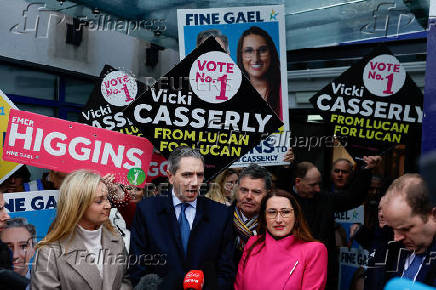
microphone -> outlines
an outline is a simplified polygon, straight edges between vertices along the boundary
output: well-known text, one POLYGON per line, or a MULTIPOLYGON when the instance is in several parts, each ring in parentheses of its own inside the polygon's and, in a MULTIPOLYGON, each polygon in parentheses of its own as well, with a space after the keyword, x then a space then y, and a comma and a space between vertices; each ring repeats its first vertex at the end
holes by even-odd
POLYGON ((204 275, 203 271, 199 270, 190 270, 186 275, 183 282, 183 289, 186 290, 200 290, 203 288, 204 282, 204 275))
POLYGON ((163 279, 159 276, 158 275, 153 273, 154 274, 148 274, 142 277, 134 289, 137 290, 158 290, 160 285, 163 281, 163 279))

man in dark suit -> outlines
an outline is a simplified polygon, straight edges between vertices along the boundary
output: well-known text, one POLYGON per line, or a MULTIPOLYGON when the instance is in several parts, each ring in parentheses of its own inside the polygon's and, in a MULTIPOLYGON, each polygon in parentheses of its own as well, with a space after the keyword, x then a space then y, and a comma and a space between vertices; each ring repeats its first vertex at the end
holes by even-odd
POLYGON ((377 163, 382 159, 378 156, 365 156, 364 159, 366 163, 365 167, 358 170, 353 180, 348 187, 332 192, 323 191, 320 189, 321 181, 321 175, 317 167, 312 162, 301 162, 296 165, 294 169, 294 186, 291 191, 301 207, 312 234, 314 238, 324 243, 328 250, 328 277, 326 289, 337 289, 338 268, 334 226, 334 213, 345 211, 359 206, 365 199, 367 194, 371 176, 371 169, 376 167, 377 163))
MULTIPOLYGON (((367 277, 376 277, 379 281, 378 285, 372 289, 383 289, 386 282, 393 277, 400 277, 414 281, 422 282, 432 287, 436 287, 436 209, 435 205, 431 203, 430 195, 426 184, 420 175, 416 174, 405 174, 394 181, 390 187, 389 187, 382 203, 382 210, 383 216, 387 224, 393 228, 394 234, 394 242, 390 242, 387 246, 386 254, 380 258, 375 267, 371 269, 373 274, 367 277)), ((366 280, 365 284, 374 282, 366 280)))
POLYGON ((257 235, 258 217, 260 211, 261 201, 272 188, 272 177, 268 170, 263 167, 256 164, 251 164, 251 165, 243 169, 239 176, 238 187, 236 193, 236 199, 232 207, 233 211, 233 223, 235 239, 235 247, 236 245, 234 260, 235 267, 238 267, 238 264, 242 256, 244 247, 248 240, 252 236, 257 235))
POLYGON ((172 188, 166 196, 162 195, 145 199, 137 205, 135 216, 131 230, 130 253, 130 274, 132 282, 135 286, 143 276, 154 273, 164 279, 160 289, 182 289, 184 275, 190 270, 203 270, 205 277, 205 289, 232 289, 234 278, 234 268, 232 263, 233 251, 231 211, 225 206, 198 195, 200 187, 204 177, 204 165, 203 158, 199 151, 186 146, 181 146, 174 150, 168 158, 168 178, 172 188))

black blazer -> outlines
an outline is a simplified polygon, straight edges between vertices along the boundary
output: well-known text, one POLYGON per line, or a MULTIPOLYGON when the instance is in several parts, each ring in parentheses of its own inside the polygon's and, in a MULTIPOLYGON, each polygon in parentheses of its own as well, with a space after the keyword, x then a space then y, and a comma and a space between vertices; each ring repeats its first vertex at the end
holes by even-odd
POLYGON ((173 204, 171 194, 148 198, 140 202, 137 206, 131 230, 130 251, 130 265, 129 272, 132 282, 135 286, 143 275, 153 273, 158 274, 164 281, 160 289, 182 289, 184 275, 190 270, 203 270, 205 277, 205 284, 204 289, 232 289, 235 273, 232 261, 233 256, 232 223, 232 216, 230 211, 226 206, 201 196, 197 198, 196 213, 190 234, 186 257, 183 250, 180 231, 173 204))
MULTIPOLYGON (((404 265, 407 257, 412 253, 403 247, 401 243, 392 241, 388 243, 385 247, 377 250, 373 259, 369 261, 368 266, 367 274, 365 278, 365 289, 377 290, 378 289, 382 290, 387 282, 394 277, 401 277, 404 269, 404 265)), ((427 250, 425 259, 419 272, 415 280, 433 287, 436 287, 436 237, 434 237, 432 243, 427 250)))

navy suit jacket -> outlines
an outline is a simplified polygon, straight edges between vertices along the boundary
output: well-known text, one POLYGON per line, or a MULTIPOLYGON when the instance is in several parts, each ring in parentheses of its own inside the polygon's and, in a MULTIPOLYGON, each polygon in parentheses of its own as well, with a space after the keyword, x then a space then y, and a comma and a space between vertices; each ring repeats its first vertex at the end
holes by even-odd
MULTIPOLYGON (((383 248, 378 249, 375 253, 374 260, 369 263, 365 283, 365 289, 377 290, 378 289, 382 290, 387 282, 394 277, 401 277, 404 269, 404 265, 407 258, 411 253, 410 251, 402 247, 401 243, 397 242, 390 242, 383 248)), ((426 257, 422 264, 421 268, 415 280, 421 282, 433 287, 436 287, 436 236, 426 252, 426 257)))
MULTIPOLYGON (((422 262, 422 266, 416 278, 416 281, 422 282, 432 287, 436 287, 436 245, 436 237, 434 237, 432 243, 426 251, 426 256, 424 261, 422 262)), ((398 266, 397 271, 393 272, 393 274, 390 278, 397 276, 401 276, 403 272, 406 259, 409 255, 410 252, 405 250, 401 251, 400 249, 398 256, 398 266)))
POLYGON ((167 196, 158 196, 145 199, 137 205, 134 219, 131 230, 130 251, 130 265, 129 272, 132 283, 136 285, 142 276, 153 273, 157 274, 165 280, 160 289, 182 289, 184 275, 190 270, 203 270, 205 277, 205 284, 204 289, 232 289, 235 271, 232 261, 234 250, 232 236, 232 215, 230 209, 223 205, 201 196, 197 197, 197 204, 196 213, 191 230, 188 244, 187 255, 185 256, 182 245, 179 224, 176 217, 171 194, 167 196))

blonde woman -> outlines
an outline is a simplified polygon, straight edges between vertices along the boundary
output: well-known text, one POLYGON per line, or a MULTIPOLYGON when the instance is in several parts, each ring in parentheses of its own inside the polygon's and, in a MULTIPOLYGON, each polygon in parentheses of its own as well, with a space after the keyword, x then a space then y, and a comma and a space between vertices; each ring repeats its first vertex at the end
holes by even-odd
POLYGON ((108 218, 110 213, 111 205, 108 199, 108 190, 98 174, 89 171, 79 170, 68 175, 61 186, 56 217, 50 227, 47 235, 37 246, 37 254, 31 277, 31 289, 78 289, 82 290, 95 289, 132 289, 131 285, 127 277, 127 256, 122 239, 117 231, 112 226, 108 218))
POLYGON ((238 173, 236 170, 229 168, 220 173, 210 185, 210 188, 206 196, 207 197, 213 200, 224 204, 230 206, 233 199, 233 187, 237 184, 238 180, 238 173))

